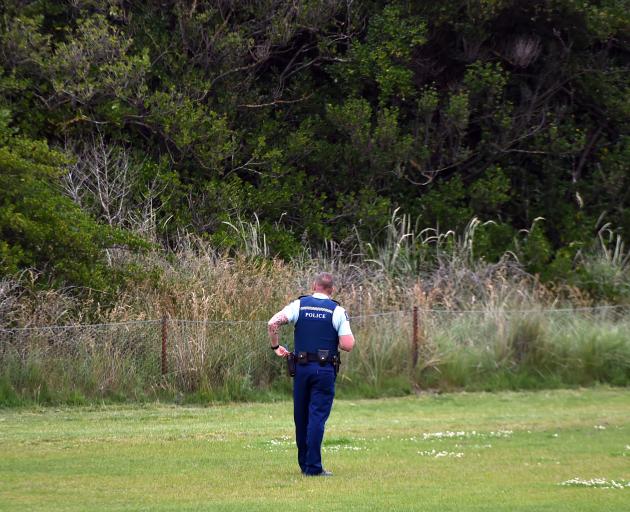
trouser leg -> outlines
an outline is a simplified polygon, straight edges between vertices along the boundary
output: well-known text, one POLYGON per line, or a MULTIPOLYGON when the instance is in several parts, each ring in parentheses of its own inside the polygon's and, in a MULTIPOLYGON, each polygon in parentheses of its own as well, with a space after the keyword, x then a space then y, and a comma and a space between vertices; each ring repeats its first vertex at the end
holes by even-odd
POLYGON ((305 473, 314 475, 322 472, 321 453, 321 445, 323 440, 325 425, 330 413, 333 403, 335 388, 335 376, 333 366, 326 366, 322 367, 317 367, 310 393, 311 393, 308 415, 306 465, 305 473))
POLYGON ((294 400, 294 419, 296 434, 296 443, 298 451, 298 463, 302 472, 306 472, 307 442, 307 430, 309 419, 309 406, 310 394, 308 384, 308 374, 305 367, 300 367, 296 369, 296 374, 294 378, 293 396, 294 400))

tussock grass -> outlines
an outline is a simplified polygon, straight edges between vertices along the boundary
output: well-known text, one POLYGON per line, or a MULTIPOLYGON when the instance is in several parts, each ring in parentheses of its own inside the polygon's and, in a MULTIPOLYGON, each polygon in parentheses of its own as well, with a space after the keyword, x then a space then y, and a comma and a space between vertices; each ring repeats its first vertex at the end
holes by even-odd
POLYGON ((448 388, 484 389, 488 390, 587 385, 602 381, 624 386, 630 383, 630 341, 627 334, 630 323, 626 315, 619 312, 595 315, 584 312, 527 312, 509 311, 500 316, 494 315, 489 318, 467 314, 455 314, 456 318, 426 318, 428 335, 424 349, 428 354, 425 360, 434 362, 423 366, 417 379, 427 387, 448 388))
MULTIPOLYGON (((27 284, 34 276, 2 281, 0 301, 3 328, 64 324, 67 328, 0 332, 0 403, 79 401, 165 398, 180 401, 245 400, 283 395, 290 387, 280 360, 276 360, 267 348, 266 320, 291 300, 309 291, 313 274, 331 269, 339 279, 336 297, 348 310, 357 340, 356 351, 344 357, 338 391, 349 396, 377 396, 408 393, 415 389, 513 389, 585 385, 600 382, 623 385, 630 384, 630 343, 627 310, 551 311, 560 308, 585 307, 592 303, 579 290, 566 286, 549 289, 528 273, 509 255, 496 264, 473 259, 475 221, 462 237, 430 231, 404 236, 410 223, 394 220, 385 246, 363 248, 373 252, 342 259, 338 247, 331 245, 316 258, 304 256, 291 262, 262 258, 254 242, 246 244, 242 255, 231 256, 218 252, 199 239, 184 236, 172 252, 155 251, 144 255, 112 254, 112 264, 128 263, 145 270, 105 308, 88 294, 85 303, 66 291, 36 291, 27 284), (412 306, 420 307, 421 352, 417 368, 411 368, 412 306), (167 375, 161 375, 161 318, 168 319, 167 375), (109 325, 86 328, 85 323, 103 322, 109 325)), ((291 331, 284 329, 281 342, 291 346, 291 331)))

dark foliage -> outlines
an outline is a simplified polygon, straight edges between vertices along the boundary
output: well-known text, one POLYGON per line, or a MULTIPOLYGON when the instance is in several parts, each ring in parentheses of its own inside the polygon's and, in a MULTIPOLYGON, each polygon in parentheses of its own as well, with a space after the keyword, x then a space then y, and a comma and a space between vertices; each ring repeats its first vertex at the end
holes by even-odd
MULTIPOLYGON (((94 141, 125 154, 130 171, 124 179, 126 208, 131 211, 148 198, 156 239, 168 243, 176 232, 193 231, 229 248, 239 243, 231 224, 257 215, 273 254, 288 257, 328 239, 351 245, 356 236, 371 240, 380 237, 393 209, 399 207, 423 226, 461 229, 474 217, 495 221, 480 233, 478 256, 493 259, 514 248, 518 232, 542 217, 521 255, 531 271, 562 278, 571 270, 576 252, 592 239, 603 219, 624 235, 630 234, 629 54, 630 10, 626 0, 450 0, 435 2, 276 1, 165 1, 157 2, 76 0, 72 2, 6 0, 0 8, 0 107, 17 135, 8 144, 37 139, 78 154, 94 141)), ((2 231, 3 271, 26 265, 45 267, 53 253, 10 259, 20 243, 15 231, 2 231)), ((131 216, 106 216, 107 204, 84 197, 83 210, 115 228, 135 229, 131 216)), ((69 214, 64 216, 90 241, 93 233, 69 214)), ((19 199, 3 194, 3 212, 19 199)), ((24 184, 26 195, 45 185, 24 184)))

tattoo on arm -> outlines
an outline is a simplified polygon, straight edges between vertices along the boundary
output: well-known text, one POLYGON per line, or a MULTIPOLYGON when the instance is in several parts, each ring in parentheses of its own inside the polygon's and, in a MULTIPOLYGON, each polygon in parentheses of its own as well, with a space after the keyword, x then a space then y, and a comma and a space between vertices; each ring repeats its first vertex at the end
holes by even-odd
POLYGON ((277 336, 278 338, 280 326, 290 323, 289 322, 287 317, 284 313, 280 312, 274 315, 268 323, 268 333, 272 341, 277 341, 277 336))

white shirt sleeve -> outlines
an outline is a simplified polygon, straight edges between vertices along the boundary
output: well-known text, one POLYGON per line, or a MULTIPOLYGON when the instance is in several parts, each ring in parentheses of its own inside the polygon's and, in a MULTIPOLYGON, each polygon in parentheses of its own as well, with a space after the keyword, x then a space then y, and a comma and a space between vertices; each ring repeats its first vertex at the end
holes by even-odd
POLYGON ((343 307, 337 306, 334 311, 332 319, 333 327, 337 330, 338 336, 351 335, 352 333, 349 322, 347 313, 343 307))
POLYGON ((297 322, 299 316, 300 310, 300 300, 298 299, 283 308, 282 313, 284 313, 288 319, 289 323, 294 324, 297 322))

